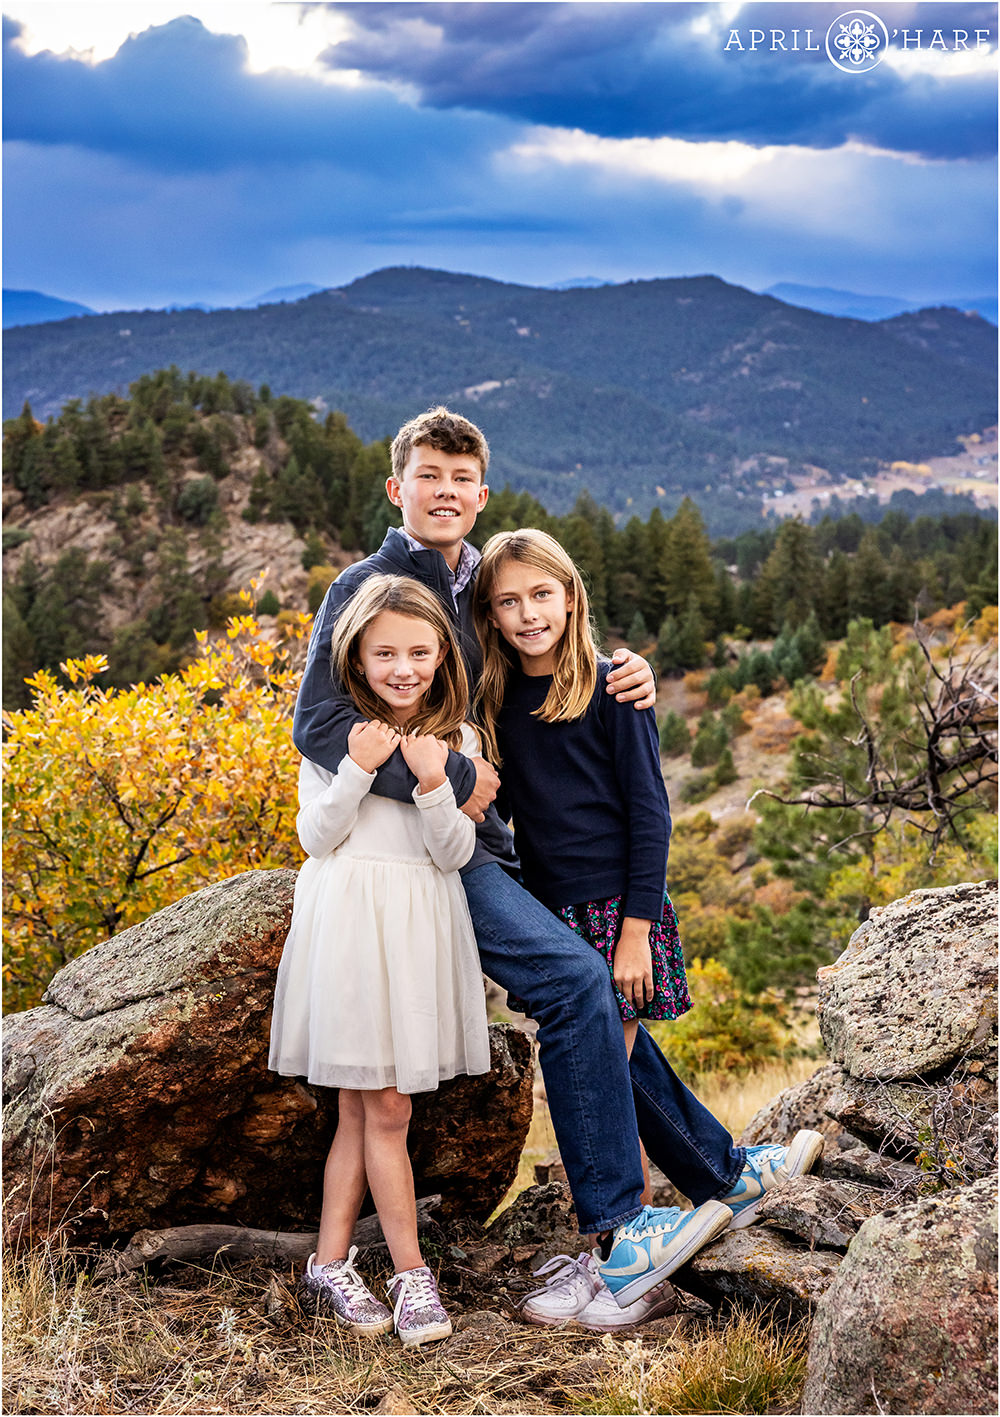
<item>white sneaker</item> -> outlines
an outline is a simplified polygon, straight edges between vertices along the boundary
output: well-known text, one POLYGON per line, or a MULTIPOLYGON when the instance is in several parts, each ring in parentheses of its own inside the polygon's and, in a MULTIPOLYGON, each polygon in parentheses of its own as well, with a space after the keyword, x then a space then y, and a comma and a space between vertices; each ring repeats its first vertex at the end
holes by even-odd
POLYGON ((576 1318, 588 1305, 598 1291, 605 1287, 599 1276, 596 1259, 589 1252, 581 1252, 576 1260, 565 1254, 555 1256, 533 1273, 538 1277, 549 1274, 543 1285, 525 1298, 521 1310, 522 1315, 529 1323, 545 1326, 559 1326, 576 1318))
POLYGON ((624 1307, 619 1306, 609 1289, 603 1284, 589 1304, 577 1315, 576 1322, 585 1329, 606 1333, 624 1329, 674 1311, 678 1307, 675 1292, 669 1283, 658 1286, 624 1307))

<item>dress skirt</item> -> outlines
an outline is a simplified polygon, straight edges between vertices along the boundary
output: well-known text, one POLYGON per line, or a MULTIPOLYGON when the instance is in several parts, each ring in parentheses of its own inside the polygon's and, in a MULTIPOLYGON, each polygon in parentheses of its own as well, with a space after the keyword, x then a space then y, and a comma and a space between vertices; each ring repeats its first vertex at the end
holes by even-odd
POLYGON ((283 1075, 302 1076, 321 1086, 363 1090, 393 1087, 403 1093, 427 1092, 454 1075, 486 1073, 490 1065, 483 979, 464 890, 457 871, 440 871, 423 849, 416 807, 370 796, 361 801, 357 825, 341 849, 306 861, 297 878, 292 922, 279 969, 276 987, 269 1066, 283 1075))

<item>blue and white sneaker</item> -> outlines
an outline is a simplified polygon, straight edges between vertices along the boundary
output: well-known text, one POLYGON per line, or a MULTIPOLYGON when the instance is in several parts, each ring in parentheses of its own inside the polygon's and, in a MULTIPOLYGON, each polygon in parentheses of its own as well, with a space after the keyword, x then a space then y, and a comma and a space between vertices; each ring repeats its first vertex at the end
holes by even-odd
POLYGON ((824 1139, 820 1133, 810 1130, 799 1130, 787 1147, 776 1145, 746 1147, 746 1161, 741 1178, 732 1192, 720 1200, 732 1213, 731 1229, 741 1229, 755 1222, 760 1202, 767 1193, 795 1177, 809 1172, 822 1154, 824 1139))
POLYGON ((599 1266, 601 1276, 619 1306, 624 1308, 655 1287, 731 1225, 732 1211, 719 1201, 710 1200, 691 1211, 682 1211, 677 1208, 654 1208, 646 1206, 635 1218, 614 1229, 610 1254, 599 1266))

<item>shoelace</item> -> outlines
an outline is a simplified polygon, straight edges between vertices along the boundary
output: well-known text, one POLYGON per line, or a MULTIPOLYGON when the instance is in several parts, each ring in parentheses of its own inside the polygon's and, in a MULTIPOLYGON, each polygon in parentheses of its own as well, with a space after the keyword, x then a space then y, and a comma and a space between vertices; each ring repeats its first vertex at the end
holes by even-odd
POLYGON ((415 1309, 429 1307, 440 1303, 432 1275, 426 1268, 407 1271, 395 1276, 387 1287, 387 1293, 392 1299, 392 1291, 398 1284, 399 1290, 395 1302, 393 1314, 394 1323, 398 1324, 399 1316, 408 1298, 415 1309))
POLYGON ((640 1231, 659 1233, 674 1226, 682 1213, 678 1207, 665 1208, 657 1212, 645 1205, 638 1215, 623 1225, 622 1229, 632 1237, 636 1237, 640 1231), (663 1219, 653 1222, 652 1217, 654 1213, 661 1215, 663 1219))
POLYGON ((565 1254, 556 1255, 532 1273, 537 1278, 549 1272, 549 1278, 538 1288, 527 1295, 524 1301, 546 1293, 551 1288, 557 1287, 578 1277, 588 1278, 590 1269, 589 1262, 590 1256, 582 1252, 577 1259, 565 1254), (557 1266, 561 1266, 555 1273, 551 1273, 557 1266))
POLYGON ((355 1300, 368 1299, 372 1297, 361 1277, 356 1270, 353 1263, 358 1251, 357 1246, 352 1246, 346 1259, 335 1267, 328 1265, 320 1267, 331 1279, 338 1283, 343 1282, 343 1287, 347 1292, 347 1298, 355 1300))
POLYGON ((785 1147, 775 1144, 757 1147, 747 1148, 747 1159, 759 1168, 761 1163, 779 1160, 784 1157, 785 1147))

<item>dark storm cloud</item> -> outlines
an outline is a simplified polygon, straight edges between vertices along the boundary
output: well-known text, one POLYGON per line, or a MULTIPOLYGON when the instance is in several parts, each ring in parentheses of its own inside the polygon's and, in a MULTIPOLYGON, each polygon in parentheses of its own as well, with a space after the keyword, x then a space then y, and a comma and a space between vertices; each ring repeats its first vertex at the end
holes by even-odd
POLYGON ((28 58, 13 43, 21 27, 4 22, 4 140, 44 145, 68 145, 137 160, 165 171, 222 170, 241 164, 258 166, 328 162, 376 177, 412 168, 433 174, 437 153, 443 163, 472 162, 499 130, 509 135, 510 122, 477 113, 458 125, 450 115, 426 110, 416 113, 383 87, 345 88, 282 72, 251 74, 245 70, 246 46, 241 36, 212 34, 197 20, 186 16, 128 38, 113 57, 96 66, 44 52, 28 58))
MULTIPOLYGON (((356 33, 324 56, 331 66, 355 68, 371 77, 414 85, 426 106, 474 108, 551 126, 578 128, 607 137, 663 136, 832 147, 850 139, 928 158, 974 157, 993 153, 996 145, 996 84, 991 75, 922 75, 905 79, 885 63, 868 74, 845 75, 830 64, 822 47, 827 28, 846 8, 840 0, 830 4, 749 4, 728 20, 714 4, 373 4, 332 6, 352 19, 356 33), (732 30, 748 45, 750 29, 783 30, 790 49, 792 29, 800 30, 799 52, 725 49, 732 30), (819 51, 805 51, 804 30, 811 29, 819 51)), ((996 10, 987 4, 883 4, 877 11, 890 30, 923 30, 922 47, 929 47, 935 28, 944 29, 950 47, 956 27, 967 32, 971 46, 977 29, 996 35, 996 10)))

